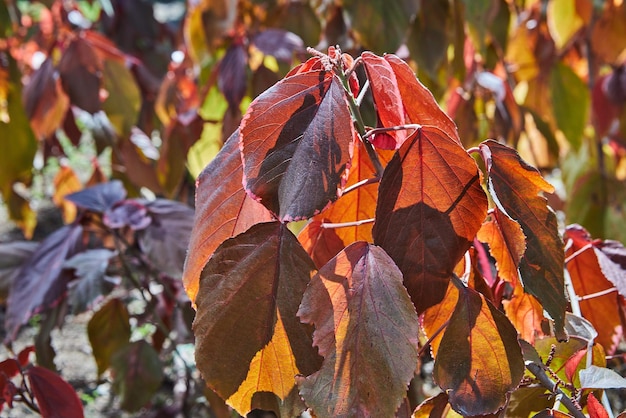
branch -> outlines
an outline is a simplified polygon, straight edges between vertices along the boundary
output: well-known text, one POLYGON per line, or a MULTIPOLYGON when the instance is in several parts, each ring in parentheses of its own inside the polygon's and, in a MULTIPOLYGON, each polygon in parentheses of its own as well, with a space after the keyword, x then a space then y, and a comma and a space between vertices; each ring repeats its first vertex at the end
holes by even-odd
POLYGON ((556 395, 561 397, 561 402, 571 413, 576 418, 587 418, 582 412, 566 394, 560 389, 559 389, 557 384, 551 380, 549 376, 545 372, 543 367, 544 366, 531 361, 526 361, 525 364, 527 369, 539 380, 542 385, 556 395))

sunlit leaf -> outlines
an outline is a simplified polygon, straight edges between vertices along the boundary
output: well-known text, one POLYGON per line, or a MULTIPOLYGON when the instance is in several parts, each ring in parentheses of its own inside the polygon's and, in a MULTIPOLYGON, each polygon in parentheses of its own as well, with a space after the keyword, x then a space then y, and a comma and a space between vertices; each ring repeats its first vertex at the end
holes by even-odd
POLYGON ((432 127, 420 129, 407 140, 386 167, 380 184, 376 215, 376 222, 373 229, 374 243, 383 247, 403 272, 404 282, 419 313, 441 301, 455 266, 469 248, 486 215, 488 202, 480 184, 480 174, 474 161, 458 143, 439 129, 432 127))
POLYGON ((76 418, 81 418, 84 416, 82 403, 73 387, 54 372, 39 366, 33 366, 24 371, 43 418, 53 418, 57 417, 76 418))
POLYGON ((298 220, 315 215, 337 199, 345 182, 351 159, 354 136, 354 130, 343 86, 337 77, 331 72, 322 70, 298 74, 284 79, 253 101, 241 124, 240 139, 245 184, 247 191, 282 220, 298 220))
POLYGON ((544 318, 542 305, 537 301, 535 297, 528 293, 524 292, 521 284, 517 284, 514 288, 514 290, 510 300, 504 300, 503 303, 505 313, 518 332, 521 338, 532 344, 538 335, 543 335, 541 324, 544 318))
POLYGON ((367 1, 345 0, 342 3, 345 12, 350 20, 352 29, 358 42, 364 47, 376 53, 395 53, 405 39, 408 26, 418 9, 418 4, 410 0, 402 0, 390 3, 382 0, 367 1))
POLYGON ((558 229, 556 215, 547 205, 546 199, 538 194, 543 191, 550 192, 555 189, 543 179, 536 169, 526 164, 513 149, 489 139, 480 145, 488 170, 488 188, 498 207, 503 213, 519 223, 526 238, 526 251, 519 265, 520 275, 525 291, 536 297, 555 322, 556 329, 562 337, 566 304, 563 271, 564 259, 563 246, 558 229))
POLYGON ((588 120, 590 98, 589 91, 585 83, 576 75, 571 68, 559 62, 552 70, 550 76, 550 90, 553 110, 557 125, 572 146, 577 149, 580 147, 584 130, 588 120))
MULTIPOLYGON (((594 241, 585 229, 577 225, 571 225, 566 228, 565 238, 571 240, 571 245, 567 248, 566 256, 571 256, 576 252, 581 251, 567 263, 567 267, 576 295, 583 296, 605 291, 614 287, 601 267, 600 258, 606 260, 606 264, 613 264, 603 253, 601 249, 601 242, 594 241)), ((621 301, 622 297, 616 291, 589 299, 579 301, 582 316, 591 322, 598 333, 597 342, 601 344, 609 354, 613 354, 622 338, 623 334, 621 301)), ((621 277, 622 287, 626 276, 626 272, 617 265, 614 271, 621 277)))
POLYGON ((412 379, 417 361, 417 337, 418 327, 417 316, 402 282, 402 275, 388 255, 380 248, 364 242, 358 242, 349 246, 323 267, 312 280, 304 295, 298 314, 303 322, 315 324, 314 342, 324 359, 321 370, 299 381, 300 393, 318 417, 355 416, 393 416, 405 395, 408 383, 412 379))
POLYGON ((217 247, 225 240, 240 234, 255 224, 272 220, 271 214, 260 204, 248 197, 242 185, 242 176, 241 159, 239 150, 238 131, 226 143, 215 159, 207 166, 197 179, 196 206, 193 229, 190 238, 189 249, 185 263, 183 282, 190 299, 194 301, 198 291, 198 283, 202 270, 217 247))
POLYGON ((626 388, 626 379, 614 371, 606 368, 592 365, 579 372, 580 378, 581 388, 590 389, 601 389, 622 388, 626 388))
POLYGON ((444 333, 436 354, 433 375, 435 380, 448 394, 450 403, 455 410, 465 416, 480 415, 494 413, 503 407, 509 393, 517 387, 524 373, 524 362, 521 350, 517 340, 517 332, 505 316, 492 305, 479 293, 463 285, 458 279, 454 279, 455 288, 459 295, 457 304, 444 333))
MULTIPOLYGON (((380 57, 369 52, 364 52, 361 57, 365 65, 379 122, 382 127, 392 127, 406 124, 404 106, 394 71, 387 59, 380 57)), ((375 135, 371 141, 376 147, 384 149, 398 149, 407 138, 410 132, 406 130, 400 130, 398 131, 389 132, 384 135, 375 135), (390 137, 396 140, 391 144, 387 144, 380 139, 390 137)))
POLYGON ((431 92, 417 79, 412 69, 402 60, 393 54, 389 54, 384 57, 388 62, 394 71, 399 90, 403 101, 407 118, 407 122, 424 126, 433 126, 443 131, 446 135, 460 144, 460 141, 456 125, 452 120, 439 106, 431 92))
POLYGON ((129 344, 131 333, 129 318, 129 313, 125 304, 121 299, 115 298, 109 301, 94 313, 87 326, 87 332, 93 353, 97 366, 99 375, 103 373, 109 368, 112 355, 117 351, 129 344))
POLYGON ((65 200, 65 195, 81 190, 83 187, 82 183, 72 168, 68 166, 62 166, 59 171, 55 176, 53 180, 55 188, 55 192, 53 196, 53 201, 57 206, 61 208, 63 219, 66 224, 73 222, 76 216, 77 209, 74 203, 65 200))
POLYGON ((31 122, 31 126, 39 138, 46 138, 54 133, 64 120, 65 114, 69 108, 69 99, 61 87, 61 82, 55 69, 53 63, 52 58, 48 57, 41 65, 31 76, 23 91, 24 99, 24 106, 31 122))
POLYGON ((448 395, 445 393, 441 393, 426 400, 416 407, 416 408, 412 415, 412 418, 459 418, 463 416, 459 414, 452 409, 448 401, 448 395))
MULTIPOLYGON (((312 220, 300 233, 298 237, 303 246, 312 257, 318 267, 323 266, 342 249, 352 243, 358 241, 372 242, 372 223, 363 224, 338 228, 321 228, 322 223, 333 223, 337 224, 368 220, 374 218, 379 184, 373 183, 361 186, 344 195, 335 202, 323 213, 315 216, 312 220)), ((375 169, 363 146, 360 141, 355 144, 352 164, 346 187, 352 186, 360 182, 375 179, 375 169)), ((393 151, 378 151, 378 157, 382 164, 386 165, 393 155, 393 151)))
POLYGON ((160 386, 164 376, 163 365, 155 349, 145 340, 140 340, 124 346, 115 352, 111 358, 111 364, 113 379, 113 387, 115 391, 121 398, 121 408, 126 411, 131 412, 137 411, 149 401, 160 386))
POLYGON ((573 35, 577 33, 582 27, 584 22, 577 12, 576 8, 577 0, 554 0, 549 3, 547 7, 547 22, 550 33, 556 45, 557 49, 561 49, 569 42, 573 35))
POLYGON ((57 305, 65 295, 69 278, 62 271, 64 261, 79 251, 82 246, 81 238, 83 230, 82 226, 74 224, 69 226, 64 226, 48 236, 33 253, 29 259, 24 263, 11 287, 6 315, 5 324, 8 333, 7 340, 14 340, 21 325, 27 322, 33 314, 57 305))
POLYGON ((596 398, 593 393, 590 393, 587 399, 587 407, 590 418, 609 418, 609 414, 602 404, 596 398))
POLYGON ((315 269, 312 261, 285 225, 276 222, 255 225, 219 246, 202 273, 196 301, 197 312, 193 327, 196 338, 196 363, 208 385, 243 415, 253 408, 274 409, 274 404, 267 406, 259 392, 272 392, 280 399, 279 406, 290 406, 298 402, 294 375, 299 374, 310 374, 319 368, 320 360, 312 345, 311 328, 300 323, 296 315, 299 302, 315 269), (255 310, 251 316, 251 305, 255 310))

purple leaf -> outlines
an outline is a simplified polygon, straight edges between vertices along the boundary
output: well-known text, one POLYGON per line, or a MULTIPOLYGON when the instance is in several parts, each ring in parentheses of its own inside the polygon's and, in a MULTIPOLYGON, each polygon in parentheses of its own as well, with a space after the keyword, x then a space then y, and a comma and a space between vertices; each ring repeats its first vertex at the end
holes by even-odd
POLYGON ((0 243, 0 300, 5 300, 8 294, 9 289, 15 279, 24 260, 31 256, 34 251, 38 247, 39 243, 26 241, 14 241, 16 242, 0 243))
POLYGON ((116 252, 106 249, 93 249, 77 254, 63 264, 65 269, 74 269, 78 279, 70 283, 69 294, 69 303, 74 314, 81 313, 93 306, 94 302, 110 292, 117 283, 119 279, 106 275, 106 271, 109 264, 110 259, 116 255, 116 252))
POLYGON ((30 319, 33 314, 57 305, 64 297, 69 279, 68 275, 62 273, 64 263, 67 258, 77 253, 82 247, 81 239, 83 228, 80 224, 66 225, 48 236, 25 262, 20 269, 16 279, 13 283, 9 294, 5 325, 7 332, 7 341, 13 341, 17 335, 20 327, 30 319))
POLYGON ((598 260, 598 262, 603 273, 608 280, 615 285, 621 295, 626 297, 626 249, 621 242, 609 240, 606 240, 594 245, 594 250, 598 260))
POLYGON ((221 61, 218 68, 218 87, 225 97, 231 108, 238 108, 241 101, 245 95, 247 88, 247 76, 246 72, 247 64, 247 54, 242 45, 234 44, 229 47, 221 61))
POLYGON ((110 182, 97 185, 65 196, 65 199, 71 201, 79 207, 93 211, 102 213, 112 207, 116 203, 122 200, 126 197, 126 191, 123 186, 121 181, 115 180, 110 182))
POLYGON ((147 208, 136 200, 128 199, 117 203, 110 209, 105 212, 103 219, 104 224, 110 228, 115 229, 126 227, 126 226, 135 231, 142 230, 149 226, 151 222, 151 218, 149 217, 147 208))
POLYGON ((140 247, 157 269, 173 277, 182 277, 183 268, 188 244, 193 228, 194 212, 191 208, 181 203, 164 199, 159 199, 146 203, 148 214, 152 220, 149 226, 138 233, 138 242, 140 247))
POLYGON ((254 37, 253 43, 260 51, 267 55, 272 55, 278 60, 286 62, 291 62, 294 52, 300 51, 304 49, 304 42, 299 36, 291 32, 280 29, 267 29, 254 37))

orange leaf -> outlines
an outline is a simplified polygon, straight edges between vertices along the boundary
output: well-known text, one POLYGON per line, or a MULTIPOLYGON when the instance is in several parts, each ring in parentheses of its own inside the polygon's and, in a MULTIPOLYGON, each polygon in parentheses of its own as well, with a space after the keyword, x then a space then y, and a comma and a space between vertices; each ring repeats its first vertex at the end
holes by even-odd
POLYGON ((405 396, 408 384, 413 377, 417 363, 417 346, 418 322, 416 312, 402 283, 401 273, 386 253, 380 248, 364 242, 358 242, 349 246, 323 267, 312 280, 305 293, 298 314, 303 322, 315 324, 314 341, 324 359, 321 370, 307 377, 298 378, 300 393, 318 417, 354 416, 390 417, 394 415, 405 396))
POLYGON ((459 143, 438 128, 422 127, 406 141, 386 167, 379 188, 379 196, 376 212, 376 222, 373 229, 374 242, 384 248, 403 272, 404 282, 419 313, 441 301, 455 266, 469 248, 486 215, 487 209, 487 200, 480 183, 480 174, 473 158, 469 156, 459 143))
POLYGON ((464 416, 482 415, 496 412, 503 407, 510 392, 517 387, 523 376, 524 364, 521 349, 517 341, 517 332, 505 316, 492 305, 479 293, 465 286, 457 279, 452 279, 458 294, 458 301, 441 341, 436 355, 433 376, 438 385, 447 392, 453 409, 464 416))
POLYGON ((276 397, 280 409, 304 408, 295 392, 295 374, 309 374, 319 369, 320 359, 314 349, 310 327, 301 323, 295 315, 307 285, 315 271, 312 261, 286 226, 277 222, 256 224, 242 234, 227 240, 219 246, 203 270, 196 299, 197 313, 193 325, 196 342, 196 363, 204 379, 211 388, 244 416, 253 408, 276 410, 276 397), (266 392, 274 393, 275 397, 262 395, 266 392))
POLYGON ((69 194, 80 190, 83 188, 82 184, 73 170, 67 166, 62 166, 54 179, 55 192, 53 198, 53 202, 61 209, 65 223, 70 223, 75 219, 77 211, 76 206, 71 202, 63 198, 69 194))
POLYGON ((566 338, 563 332, 566 304, 563 270, 564 262, 563 242, 560 237, 556 216, 548 206, 545 197, 539 196, 539 192, 551 192, 555 189, 542 178, 538 171, 524 162, 515 150, 493 140, 487 140, 479 146, 487 167, 489 179, 488 189, 500 211, 519 223, 526 238, 526 250, 519 264, 520 274, 525 291, 536 297, 555 322, 555 328, 560 338, 566 338))
POLYGON ((524 292, 521 284, 517 284, 514 289, 511 300, 503 300, 504 309, 507 316, 519 333, 520 337, 533 345, 537 335, 543 335, 541 323, 544 318, 543 313, 543 309, 537 300, 531 295, 524 292))
POLYGON ((238 140, 238 130, 227 141, 216 157, 203 171, 197 180, 196 208, 193 231, 191 237, 183 277, 185 288, 191 300, 195 300, 198 290, 198 283, 201 273, 207 262, 215 250, 224 240, 235 236, 245 231, 253 225, 262 222, 270 221, 273 217, 263 206, 248 197, 242 185, 241 161, 238 140))
MULTIPOLYGON (((606 277, 598 262, 599 252, 594 245, 595 243, 585 229, 578 225, 569 225, 566 230, 565 237, 571 240, 571 244, 567 250, 566 255, 570 256, 576 252, 581 251, 567 263, 567 269, 571 278, 575 293, 579 296, 583 296, 600 292, 615 287, 606 277)), ((604 347, 609 354, 613 354, 623 336, 621 297, 616 291, 593 298, 579 301, 582 316, 591 322, 598 333, 596 341, 604 347)))

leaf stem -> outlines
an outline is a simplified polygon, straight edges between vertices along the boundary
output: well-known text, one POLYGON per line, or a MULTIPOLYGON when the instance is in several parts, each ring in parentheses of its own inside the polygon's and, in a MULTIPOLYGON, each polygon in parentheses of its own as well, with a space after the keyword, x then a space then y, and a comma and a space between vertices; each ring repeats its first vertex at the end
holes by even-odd
POLYGON ((582 296, 578 296, 578 300, 581 301, 603 296, 614 292, 618 292, 616 287, 611 287, 613 288, 605 289, 605 290, 594 293, 589 294, 582 296))
POLYGON ((327 229, 331 229, 347 227, 351 227, 358 226, 375 222, 375 218, 371 218, 369 219, 349 222, 337 223, 323 223, 322 222, 321 227, 327 229))
POLYGON ((590 248, 593 248, 593 244, 589 243, 577 250, 565 259, 564 263, 566 265, 576 257, 590 248))
POLYGON ((580 409, 576 407, 573 401, 560 389, 559 389, 557 384, 550 379, 550 378, 545 372, 542 365, 536 363, 531 361, 526 361, 525 364, 527 369, 539 380, 542 385, 556 395, 561 395, 561 402, 571 413, 576 418, 585 418, 585 416, 580 409))
POLYGON ((345 189, 344 190, 342 195, 344 195, 363 186, 380 182, 380 178, 379 177, 375 177, 373 178, 365 179, 358 182, 350 186, 345 189))
MULTIPOLYGON (((404 125, 400 125, 391 127, 387 127, 375 128, 371 129, 364 135, 363 139, 367 139, 371 136, 380 133, 392 131, 407 130, 411 129, 418 130, 423 126, 419 124, 406 124, 404 125)), ((415 131, 410 133, 413 134, 415 131)))

